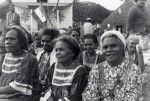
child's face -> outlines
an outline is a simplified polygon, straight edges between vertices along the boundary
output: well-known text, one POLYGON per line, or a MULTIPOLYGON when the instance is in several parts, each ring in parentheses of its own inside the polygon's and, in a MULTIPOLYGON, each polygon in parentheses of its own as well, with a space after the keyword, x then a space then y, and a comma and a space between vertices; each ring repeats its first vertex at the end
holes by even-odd
POLYGON ((71 36, 78 41, 80 41, 80 34, 76 31, 72 31, 71 36))
POLYGON ((93 40, 92 38, 86 38, 88 39, 84 39, 84 47, 87 52, 91 52, 95 50, 96 49, 96 45, 93 40))

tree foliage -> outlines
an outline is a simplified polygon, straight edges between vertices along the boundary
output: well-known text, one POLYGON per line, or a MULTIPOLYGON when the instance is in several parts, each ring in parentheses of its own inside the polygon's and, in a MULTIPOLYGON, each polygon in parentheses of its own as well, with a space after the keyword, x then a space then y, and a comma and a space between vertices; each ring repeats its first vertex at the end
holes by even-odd
POLYGON ((110 15, 110 11, 98 4, 90 2, 74 2, 73 5, 73 18, 74 22, 79 22, 79 21, 83 22, 87 19, 85 18, 92 18, 94 22, 101 23, 104 19, 110 15))

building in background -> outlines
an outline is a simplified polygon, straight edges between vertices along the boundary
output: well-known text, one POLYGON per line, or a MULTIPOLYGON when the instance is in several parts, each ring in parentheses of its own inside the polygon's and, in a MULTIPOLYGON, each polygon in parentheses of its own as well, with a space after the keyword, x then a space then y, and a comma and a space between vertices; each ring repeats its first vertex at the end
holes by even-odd
MULTIPOLYGON (((73 21, 72 12, 73 14, 72 7, 73 0, 60 0, 60 1, 57 8, 55 7, 57 3, 57 0, 41 0, 42 2, 42 7, 43 7, 47 17, 49 18, 48 22, 43 22, 43 24, 39 23, 36 18, 34 18, 32 14, 33 14, 34 10, 40 6, 41 5, 40 0, 12 0, 12 2, 15 6, 15 10, 20 16, 20 22, 21 26, 22 26, 30 32, 36 32, 40 30, 42 28, 47 26, 59 28, 69 28, 67 27, 72 26, 73 21), (54 8, 55 8, 57 9, 54 13, 54 8), (59 12, 57 11, 58 10, 59 10, 59 12)), ((3 19, 1 16, 0 18, 2 21, 0 23, 5 23, 5 18, 3 15, 3 19)), ((0 30, 3 30, 4 28, 4 26, 0 26, 0 30)))
MULTIPOLYGON (((134 0, 125 0, 123 4, 116 10, 111 13, 103 22, 102 24, 101 31, 103 34, 104 30, 110 29, 114 29, 119 30, 124 33, 126 32, 126 25, 128 13, 129 11, 135 4, 134 0), (110 25, 108 29, 107 27, 108 23, 110 25)), ((150 27, 150 1, 150 0, 147 0, 146 3, 146 11, 148 15, 148 19, 147 21, 149 22, 147 22, 150 27)), ((148 29, 150 33, 150 28, 149 26, 148 29)))

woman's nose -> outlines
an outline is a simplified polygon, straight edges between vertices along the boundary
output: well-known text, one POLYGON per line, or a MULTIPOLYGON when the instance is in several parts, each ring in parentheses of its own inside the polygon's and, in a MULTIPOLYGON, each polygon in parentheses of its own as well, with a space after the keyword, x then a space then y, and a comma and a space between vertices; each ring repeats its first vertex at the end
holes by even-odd
POLYGON ((109 45, 106 50, 107 51, 111 51, 112 49, 109 45))

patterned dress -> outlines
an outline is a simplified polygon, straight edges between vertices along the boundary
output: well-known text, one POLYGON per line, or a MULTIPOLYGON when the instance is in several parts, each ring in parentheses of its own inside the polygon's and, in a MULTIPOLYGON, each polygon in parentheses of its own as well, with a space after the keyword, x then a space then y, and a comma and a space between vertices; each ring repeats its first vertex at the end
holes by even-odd
POLYGON ((38 54, 37 55, 37 59, 39 63, 39 70, 38 68, 39 74, 39 78, 41 86, 41 90, 43 91, 45 90, 44 87, 45 89, 45 85, 48 81, 47 82, 48 70, 49 66, 50 68, 50 64, 51 60, 50 62, 51 52, 47 53, 49 52, 45 52, 44 50, 42 51, 38 54))
POLYGON ((32 95, 36 92, 33 92, 33 88, 34 90, 37 86, 35 85, 38 85, 38 77, 37 66, 37 62, 36 58, 31 55, 31 54, 24 52, 21 56, 15 57, 10 53, 6 53, 2 66, 2 73, 0 79, 0 87, 4 87, 8 85, 15 90, 19 92, 15 94, 12 93, 6 94, 5 93, 6 97, 0 94, 0 101, 32 101, 32 100, 31 95, 32 95))
POLYGON ((141 73, 140 68, 136 65, 124 59, 124 60, 120 65, 113 67, 109 65, 106 61, 100 64, 98 64, 94 69, 93 67, 89 75, 88 84, 83 94, 83 101, 138 101, 138 99, 142 98, 142 86, 141 73))

